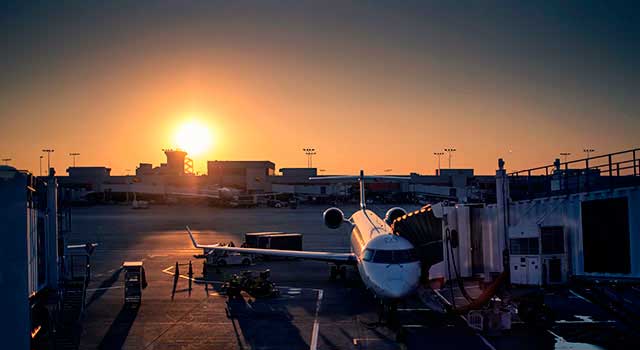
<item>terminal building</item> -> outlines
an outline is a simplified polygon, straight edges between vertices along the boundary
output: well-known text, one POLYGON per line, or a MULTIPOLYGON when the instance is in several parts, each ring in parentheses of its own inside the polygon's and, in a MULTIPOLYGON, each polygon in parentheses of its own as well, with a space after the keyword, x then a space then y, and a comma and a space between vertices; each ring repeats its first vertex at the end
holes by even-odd
MULTIPOLYGON (((450 201, 462 203, 495 201, 495 176, 475 176, 473 169, 443 169, 436 175, 422 175, 412 172, 409 176, 395 175, 407 179, 381 179, 374 181, 369 181, 365 184, 371 200, 388 203, 395 202, 408 202, 433 203, 443 201, 450 201)), ((303 197, 312 197, 316 198, 329 197, 337 199, 352 199, 358 192, 355 182, 342 179, 321 178, 311 181, 309 177, 318 177, 317 168, 283 168, 279 170, 281 175, 270 177, 273 192, 290 193, 303 197)))
POLYGON ((252 194, 272 192, 270 177, 274 175, 275 171, 275 163, 268 161, 207 161, 208 183, 223 187, 230 187, 242 190, 252 194))

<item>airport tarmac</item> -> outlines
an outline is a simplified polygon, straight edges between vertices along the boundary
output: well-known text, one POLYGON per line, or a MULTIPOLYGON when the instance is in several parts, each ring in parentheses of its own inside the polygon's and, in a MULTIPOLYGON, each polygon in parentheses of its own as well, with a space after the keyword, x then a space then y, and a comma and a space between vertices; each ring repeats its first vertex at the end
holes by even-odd
MULTIPOLYGON (((99 242, 98 246, 91 259, 92 280, 88 292, 80 349, 373 349, 426 348, 511 349, 516 346, 521 349, 562 348, 561 338, 568 344, 571 332, 559 327, 552 331, 521 328, 507 334, 484 336, 469 329, 460 318, 442 316, 428 310, 415 298, 400 306, 399 316, 403 331, 399 333, 377 323, 376 302, 362 287, 353 273, 347 281, 329 281, 329 267, 326 263, 306 261, 257 261, 250 269, 259 270, 270 269, 272 279, 280 288, 280 296, 271 299, 229 301, 217 292, 220 282, 243 267, 227 267, 202 276, 202 260, 192 256, 203 252, 193 248, 183 227, 190 225, 200 243, 234 242, 240 245, 244 232, 277 231, 304 233, 304 250, 349 251, 348 229, 329 230, 322 223, 322 206, 302 206, 295 210, 284 208, 220 208, 176 205, 172 206, 154 206, 146 210, 136 210, 123 206, 104 206, 73 209, 73 230, 67 237, 69 243, 99 242), (119 269, 123 261, 143 260, 149 285, 143 292, 142 303, 138 309, 123 308, 123 277, 119 269), (187 264, 193 262, 194 277, 203 277, 211 283, 192 283, 192 291, 188 291, 187 264), (177 292, 172 299, 173 276, 176 262, 180 264, 177 292)), ((597 327, 611 327, 606 323, 592 323, 597 327)), ((382 217, 385 208, 380 207, 376 209, 382 217)), ((347 216, 355 207, 344 209, 347 216)), ((568 317, 568 322, 581 319, 568 317)), ((587 302, 576 298, 572 302, 587 302)))

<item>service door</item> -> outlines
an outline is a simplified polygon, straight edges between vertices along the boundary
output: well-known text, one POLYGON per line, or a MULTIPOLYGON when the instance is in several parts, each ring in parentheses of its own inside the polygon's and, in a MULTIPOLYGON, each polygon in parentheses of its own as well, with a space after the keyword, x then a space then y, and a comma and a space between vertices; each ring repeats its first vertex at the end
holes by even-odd
POLYGON ((527 269, 526 258, 521 256, 510 256, 511 274, 511 283, 516 284, 527 284, 527 269))
POLYGON ((470 208, 471 213, 470 217, 471 223, 470 222, 471 230, 471 240, 472 272, 475 275, 479 274, 484 273, 483 248, 482 233, 482 220, 481 215, 484 208, 474 208, 470 208))
POLYGON ((541 285, 541 276, 540 257, 527 257, 526 260, 527 270, 526 268, 527 274, 527 285, 541 285))

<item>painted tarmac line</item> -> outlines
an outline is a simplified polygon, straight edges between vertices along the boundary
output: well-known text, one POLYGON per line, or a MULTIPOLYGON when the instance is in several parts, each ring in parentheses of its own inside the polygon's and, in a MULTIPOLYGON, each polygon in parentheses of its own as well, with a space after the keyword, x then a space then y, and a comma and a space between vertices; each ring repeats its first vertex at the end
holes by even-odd
POLYGON ((320 290, 317 290, 318 295, 316 305, 315 315, 312 333, 310 348, 310 350, 316 350, 317 348, 318 339, 319 327, 318 317, 320 309, 324 291, 322 289, 318 289, 320 290))
MULTIPOLYGON (((193 278, 190 278, 186 275, 180 274, 179 277, 187 280, 191 279, 193 282, 201 284, 207 283, 210 284, 223 284, 226 282, 221 281, 209 280, 205 280, 193 278)), ((301 290, 305 290, 303 289, 314 291, 316 292, 323 291, 322 289, 318 289, 306 287, 295 287, 279 285, 278 289, 301 290)), ((170 266, 161 271, 171 276, 175 276, 175 273, 171 271, 176 267, 170 266)))
MULTIPOLYGON (((190 278, 187 276, 179 273, 178 277, 181 278, 188 280, 191 280, 196 283, 201 284, 207 283, 208 284, 223 284, 224 282, 219 281, 203 280, 194 278, 190 278)), ((169 275, 173 276, 176 274, 170 270, 174 269, 174 267, 175 266, 170 266, 170 267, 163 269, 162 272, 169 275)))
MULTIPOLYGON (((496 348, 485 338, 481 335, 481 334, 477 333, 476 334, 482 341, 490 350, 496 350, 496 348)), ((439 291, 435 290, 433 291, 446 303, 450 306, 451 306, 451 304, 439 291)), ((469 324, 466 318, 462 315, 460 315, 460 318, 465 321, 465 323, 469 324)))
POLYGON ((576 297, 589 303, 593 303, 592 302, 583 296, 579 294, 571 289, 569 289, 569 292, 576 297))
POLYGON ((433 290, 440 299, 448 305, 451 306, 453 305, 437 290, 433 289, 433 290))
MULTIPOLYGON (((306 289, 312 290, 317 292, 318 297, 317 297, 315 314, 310 347, 310 350, 317 350, 318 337, 319 329, 319 323, 318 318, 323 297, 324 292, 323 289, 303 288, 292 287, 284 286, 280 286, 280 288, 284 288, 295 289, 299 290, 306 289)), ((220 284, 224 282, 218 281, 199 280, 180 274, 178 277, 189 280, 190 279, 195 282, 200 283, 208 283, 212 284, 216 283, 220 284)), ((170 266, 161 271, 164 273, 175 277, 175 273, 170 270, 174 270, 174 266, 170 266)))
POLYGON ((595 320, 581 320, 577 321, 563 320, 559 320, 554 322, 557 324, 599 324, 614 323, 618 323, 614 320, 605 320, 601 321, 595 320))
POLYGON ((496 350, 496 348, 485 338, 481 335, 477 333, 476 334, 488 348, 492 350, 496 350))

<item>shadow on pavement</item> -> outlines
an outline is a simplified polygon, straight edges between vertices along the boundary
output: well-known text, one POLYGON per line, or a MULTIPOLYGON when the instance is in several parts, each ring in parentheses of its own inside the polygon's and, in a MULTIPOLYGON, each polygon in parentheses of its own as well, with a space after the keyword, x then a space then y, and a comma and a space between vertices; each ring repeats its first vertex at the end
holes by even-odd
POLYGON ((302 336, 297 326, 293 324, 293 317, 289 312, 287 308, 287 303, 281 300, 273 299, 256 300, 249 304, 243 297, 238 299, 231 299, 227 302, 228 316, 237 323, 244 339, 237 338, 239 342, 245 341, 247 346, 251 348, 267 348, 300 349, 308 348, 309 345, 302 336))
POLYGON ((120 274, 123 269, 119 268, 107 279, 102 282, 96 289, 89 299, 86 303, 86 307, 90 306, 91 304, 105 294, 109 287, 112 287, 119 279, 120 274))
POLYGON ((102 349, 121 349, 137 316, 140 307, 132 308, 125 305, 114 320, 97 348, 102 349))

